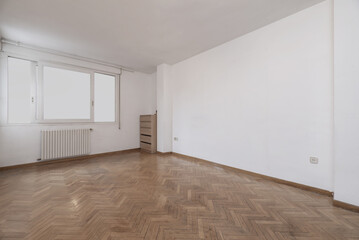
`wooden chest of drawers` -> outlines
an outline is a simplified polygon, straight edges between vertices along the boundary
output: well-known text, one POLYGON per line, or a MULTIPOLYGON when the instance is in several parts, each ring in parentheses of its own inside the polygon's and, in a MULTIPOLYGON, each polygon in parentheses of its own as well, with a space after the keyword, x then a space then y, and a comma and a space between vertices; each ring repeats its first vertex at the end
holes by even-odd
POLYGON ((141 115, 140 118, 140 146, 141 150, 146 151, 151 153, 155 153, 157 150, 157 115, 141 115))

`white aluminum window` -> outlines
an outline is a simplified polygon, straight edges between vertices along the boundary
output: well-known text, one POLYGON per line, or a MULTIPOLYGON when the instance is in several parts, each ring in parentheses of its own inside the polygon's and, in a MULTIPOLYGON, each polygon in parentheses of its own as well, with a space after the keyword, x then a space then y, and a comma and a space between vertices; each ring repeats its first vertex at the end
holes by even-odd
POLYGON ((8 123, 32 123, 32 102, 34 101, 32 97, 32 91, 34 67, 31 61, 24 60, 13 58, 8 58, 8 112, 8 123))
POLYGON ((116 96, 115 85, 116 81, 115 76, 108 75, 104 74, 95 73, 94 78, 94 118, 95 122, 115 122, 115 108, 116 96))
POLYGON ((43 71, 42 93, 43 95, 43 119, 46 120, 91 120, 91 74, 63 69, 44 66, 43 71))
POLYGON ((38 63, 16 58, 8 57, 7 68, 7 119, 9 124, 48 123, 83 122, 116 122, 116 109, 118 105, 118 98, 117 94, 118 82, 118 75, 99 72, 94 70, 55 64, 38 63))

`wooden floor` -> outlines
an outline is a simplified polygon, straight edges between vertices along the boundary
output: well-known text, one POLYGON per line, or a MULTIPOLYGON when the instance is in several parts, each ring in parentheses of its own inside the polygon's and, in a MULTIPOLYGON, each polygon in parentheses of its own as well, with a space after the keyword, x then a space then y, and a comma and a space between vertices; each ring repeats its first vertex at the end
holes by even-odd
POLYGON ((326 239, 359 239, 359 214, 331 206, 331 198, 273 182, 249 175, 239 173, 202 162, 196 162, 172 155, 142 154, 138 152, 127 153, 78 161, 0 171, 0 239, 34 239, 38 240, 71 239, 79 240, 84 239, 222 239, 326 239))

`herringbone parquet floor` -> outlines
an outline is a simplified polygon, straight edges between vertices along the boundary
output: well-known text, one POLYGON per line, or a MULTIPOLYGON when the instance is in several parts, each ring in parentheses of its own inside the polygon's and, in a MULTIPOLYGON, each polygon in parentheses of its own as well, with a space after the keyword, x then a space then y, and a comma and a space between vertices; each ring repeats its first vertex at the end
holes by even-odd
POLYGON ((134 152, 92 159, 2 171, 0 173, 0 239, 30 239, 43 240, 66 239, 125 239, 242 239, 246 240, 259 239, 359 239, 359 214, 331 206, 331 198, 248 175, 241 174, 205 163, 192 161, 173 155, 142 154, 138 152, 134 152))

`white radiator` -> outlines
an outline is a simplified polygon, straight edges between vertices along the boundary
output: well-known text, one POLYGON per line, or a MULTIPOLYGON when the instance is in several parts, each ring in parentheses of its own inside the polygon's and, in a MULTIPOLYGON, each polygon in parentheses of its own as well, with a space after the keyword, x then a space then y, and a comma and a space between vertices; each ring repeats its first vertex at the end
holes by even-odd
POLYGON ((41 131, 41 160, 58 159, 63 158, 90 154, 90 133, 91 129, 67 129, 65 130, 45 130, 41 131))

